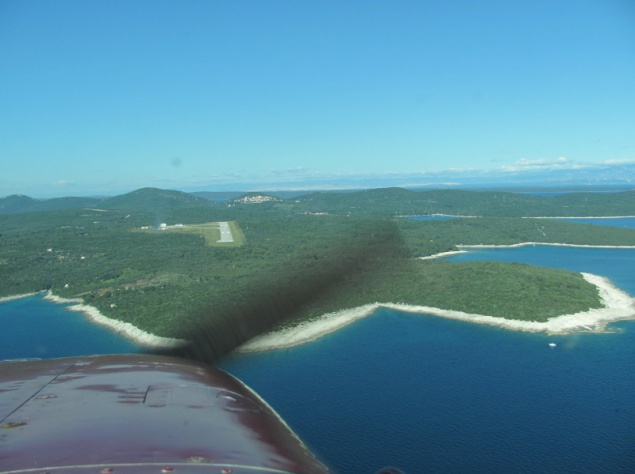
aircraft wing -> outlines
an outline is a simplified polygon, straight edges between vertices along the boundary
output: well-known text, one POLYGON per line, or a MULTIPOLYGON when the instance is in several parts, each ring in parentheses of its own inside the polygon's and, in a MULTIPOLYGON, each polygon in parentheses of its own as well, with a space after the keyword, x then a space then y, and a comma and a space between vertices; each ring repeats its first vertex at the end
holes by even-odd
POLYGON ((0 363, 0 472, 7 473, 148 473, 185 472, 228 473, 327 473, 328 469, 316 459, 271 407, 241 382, 223 371, 204 364, 170 357, 146 355, 109 355, 0 363))

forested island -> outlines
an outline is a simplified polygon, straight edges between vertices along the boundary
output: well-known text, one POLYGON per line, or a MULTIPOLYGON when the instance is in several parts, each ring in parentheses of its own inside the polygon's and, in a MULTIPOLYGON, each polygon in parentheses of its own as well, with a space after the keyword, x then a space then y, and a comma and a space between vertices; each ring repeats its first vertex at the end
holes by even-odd
POLYGON ((403 245, 381 262, 381 272, 370 266, 366 274, 356 274, 311 303, 300 316, 305 319, 317 318, 323 314, 379 302, 432 307, 527 321, 545 321, 557 315, 575 313, 602 306, 597 288, 578 273, 519 264, 492 262, 453 263, 442 260, 421 258, 456 250, 462 245, 509 245, 528 242, 602 246, 635 246, 635 230, 579 224, 547 217, 630 216, 635 208, 635 192, 606 193, 575 193, 550 197, 517 194, 509 192, 446 190, 412 191, 395 188, 340 193, 332 192, 314 193, 286 198, 262 193, 249 193, 219 202, 183 192, 146 188, 111 198, 65 198, 42 201, 23 196, 0 198, 0 297, 50 290, 55 296, 80 299, 109 318, 127 322, 143 330, 164 337, 180 337, 183 328, 200 318, 214 318, 216 308, 224 308, 260 292, 263 286, 273 285, 292 270, 298 274, 284 282, 289 293, 316 269, 320 261, 341 241, 367 245, 363 236, 394 229, 403 245), (457 218, 441 221, 414 221, 406 216, 448 214, 457 218), (238 237, 231 242, 221 242, 222 224, 238 237))

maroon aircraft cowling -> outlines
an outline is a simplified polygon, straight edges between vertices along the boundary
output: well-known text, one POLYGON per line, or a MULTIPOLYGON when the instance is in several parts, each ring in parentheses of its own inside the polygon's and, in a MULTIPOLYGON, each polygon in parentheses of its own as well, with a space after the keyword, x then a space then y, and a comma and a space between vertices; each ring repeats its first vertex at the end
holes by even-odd
POLYGON ((5 473, 177 473, 181 472, 232 473, 327 473, 328 469, 316 459, 273 409, 241 382, 221 370, 202 364, 176 358, 146 355, 111 355, 0 363, 0 472, 5 473))

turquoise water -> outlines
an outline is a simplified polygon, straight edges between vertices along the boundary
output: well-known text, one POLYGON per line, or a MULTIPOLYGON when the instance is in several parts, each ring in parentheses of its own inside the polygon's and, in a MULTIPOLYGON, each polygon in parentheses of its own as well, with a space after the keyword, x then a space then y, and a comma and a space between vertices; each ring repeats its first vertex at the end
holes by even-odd
MULTIPOLYGON (((429 316, 381 310, 370 317, 312 343, 291 349, 230 357, 221 366, 246 382, 273 406, 321 458, 338 473, 372 473, 386 465, 395 465, 409 473, 489 472, 494 473, 525 472, 635 473, 635 321, 613 323, 614 333, 553 336, 517 332, 429 316)), ((81 316, 37 297, 0 304, 0 321, 5 329, 0 344, 5 359, 7 350, 22 351, 21 357, 50 357, 69 354, 63 351, 121 352, 103 338, 114 335, 85 321, 81 316)), ((538 246, 509 249, 491 249, 455 256, 450 260, 489 259, 524 262, 591 272, 610 277, 622 289, 635 295, 635 250, 611 249, 586 249, 538 246)))

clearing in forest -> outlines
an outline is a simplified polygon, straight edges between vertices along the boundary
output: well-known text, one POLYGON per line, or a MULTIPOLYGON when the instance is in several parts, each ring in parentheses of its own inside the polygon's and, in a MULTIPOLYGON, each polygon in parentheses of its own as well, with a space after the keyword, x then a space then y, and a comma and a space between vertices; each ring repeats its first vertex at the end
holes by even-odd
POLYGON ((243 232, 235 221, 228 222, 211 222, 196 224, 178 224, 170 225, 163 223, 157 228, 143 228, 143 230, 148 230, 164 232, 175 232, 196 234, 204 237, 206 246, 233 247, 243 246, 245 239, 243 232))

